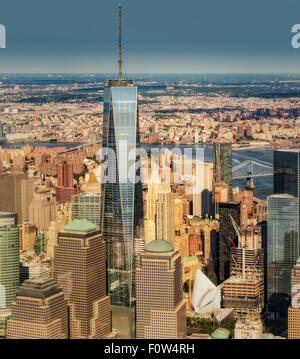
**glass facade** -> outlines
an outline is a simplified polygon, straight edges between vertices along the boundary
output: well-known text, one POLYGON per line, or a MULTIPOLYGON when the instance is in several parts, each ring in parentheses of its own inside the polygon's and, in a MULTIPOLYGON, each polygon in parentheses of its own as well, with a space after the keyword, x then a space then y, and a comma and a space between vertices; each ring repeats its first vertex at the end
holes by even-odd
POLYGON ((10 308, 11 302, 15 299, 15 295, 19 285, 19 231, 17 223, 17 214, 0 212, 0 309, 10 308))
POLYGON ((300 195, 300 150, 295 150, 280 150, 274 151, 274 194, 283 193, 293 195, 299 199, 300 195))
POLYGON ((103 142, 103 149, 108 148, 115 156, 107 156, 106 183, 103 184, 102 229, 103 238, 106 242, 107 258, 107 283, 108 293, 111 298, 113 328, 117 329, 120 337, 126 338, 134 337, 134 315, 135 295, 134 284, 132 278, 133 270, 133 239, 141 237, 143 218, 142 183, 135 180, 140 174, 136 162, 136 148, 139 144, 139 129, 137 102, 137 87, 133 86, 131 80, 111 80, 105 88, 104 97, 103 142), (120 312, 124 307, 124 321, 120 312), (128 177, 129 172, 133 173, 133 178, 128 177), (118 327, 122 321, 122 328, 118 327), (114 319, 118 314, 118 319, 114 319))
POLYGON ((300 252, 299 239, 299 207, 298 198, 288 194, 276 194, 268 197, 268 201, 267 246, 267 299, 269 300, 273 294, 281 294, 290 295, 290 287, 291 270, 299 256, 300 252))
POLYGON ((100 193, 80 193, 71 197, 72 213, 72 219, 82 219, 82 218, 86 219, 100 227, 100 219, 101 197, 100 193))

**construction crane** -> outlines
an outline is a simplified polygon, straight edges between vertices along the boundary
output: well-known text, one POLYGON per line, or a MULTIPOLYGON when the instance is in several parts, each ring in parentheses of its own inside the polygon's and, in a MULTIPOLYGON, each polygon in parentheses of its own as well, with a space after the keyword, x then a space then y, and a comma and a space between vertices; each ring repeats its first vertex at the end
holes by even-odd
POLYGON ((184 270, 184 273, 189 273, 189 280, 188 278, 189 283, 189 287, 188 302, 188 310, 192 311, 191 297, 192 293, 191 283, 192 279, 191 277, 192 275, 192 268, 193 267, 189 266, 184 270))
POLYGON ((231 214, 229 212, 228 216, 229 215, 231 222, 237 235, 238 239, 238 243, 240 243, 242 237, 242 233, 241 229, 237 224, 231 214))
POLYGON ((242 243, 242 233, 241 229, 235 221, 231 214, 229 212, 229 216, 232 224, 237 235, 238 239, 238 245, 242 250, 242 277, 244 281, 245 279, 245 269, 246 271, 245 264, 245 243, 242 243))
POLYGON ((233 247, 236 247, 234 242, 231 237, 228 237, 229 241, 232 243, 233 247))

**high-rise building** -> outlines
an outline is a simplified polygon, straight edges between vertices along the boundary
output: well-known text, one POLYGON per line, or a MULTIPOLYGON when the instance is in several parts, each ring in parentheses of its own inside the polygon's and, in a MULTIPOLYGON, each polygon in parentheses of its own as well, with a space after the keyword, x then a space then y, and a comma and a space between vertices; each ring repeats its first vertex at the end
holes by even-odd
POLYGON ((139 264, 136 270, 137 279, 136 284, 136 294, 137 298, 136 309, 136 338, 147 339, 168 339, 185 338, 186 334, 186 304, 183 300, 182 269, 181 258, 178 251, 174 251, 173 247, 167 241, 161 240, 155 240, 148 244, 140 257, 139 264))
POLYGON ((58 234, 58 242, 54 249, 54 277, 63 289, 66 298, 70 309, 70 339, 99 339, 109 336, 111 331, 111 322, 110 299, 106 294, 106 280, 105 275, 106 271, 105 254, 105 242, 102 240, 99 228, 94 224, 84 219, 79 220, 75 219, 63 227, 58 234))
POLYGON ((19 286, 19 231, 17 223, 17 213, 10 213, 0 212, 0 310, 10 308, 11 303, 15 298, 15 294, 19 286))
POLYGON ((56 197, 56 201, 59 203, 71 202, 71 196, 78 193, 78 187, 74 187, 73 174, 74 174, 73 169, 73 164, 67 163, 67 161, 63 161, 63 162, 57 165, 57 178, 56 197))
POLYGON ((202 180, 199 181, 199 184, 194 186, 193 201, 193 215, 195 216, 204 217, 212 214, 212 196, 213 174, 213 163, 203 163, 201 167, 200 167, 203 173, 202 176, 202 180))
POLYGON ((264 305, 264 253, 262 248, 261 231, 261 226, 248 226, 238 228, 238 246, 231 246, 230 271, 230 278, 224 282, 222 290, 222 304, 224 308, 233 308, 236 315, 250 315, 259 317, 264 305))
POLYGON ((21 224, 29 219, 29 206, 33 198, 34 182, 33 178, 28 178, 26 174, 7 174, 3 175, 0 175, 0 211, 18 213, 18 224, 21 224))
MULTIPOLYGON (((228 200, 231 201, 233 200, 232 187, 232 147, 231 143, 222 143, 218 142, 214 143, 213 156, 213 163, 214 169, 213 167, 214 185, 213 192, 214 200, 216 196, 215 191, 216 184, 223 184, 228 185, 228 200)), ((216 207, 215 210, 216 213, 216 207)))
POLYGON ((34 243, 37 232, 37 226, 28 222, 24 222, 22 225, 20 243, 20 249, 25 251, 29 251, 33 250, 34 246, 34 243))
POLYGON ((75 195, 71 196, 71 201, 72 219, 86 219, 100 227, 101 197, 100 193, 85 192, 87 193, 82 193, 75 195))
POLYGON ((231 221, 229 214, 230 214, 239 226, 240 220, 240 204, 231 202, 219 202, 219 229, 218 252, 218 259, 213 258, 217 269, 216 272, 219 281, 221 282, 229 278, 230 274, 230 260, 231 240, 235 241, 236 233, 231 221))
POLYGON ((300 195, 300 149, 284 149, 274 151, 273 163, 274 171, 274 194, 279 194, 284 193, 289 194, 299 199, 300 195))
POLYGON ((4 141, 5 139, 4 127, 2 122, 0 122, 0 141, 4 141))
POLYGON ((56 219, 56 203, 54 198, 50 192, 50 190, 45 188, 46 189, 40 189, 35 193, 34 193, 32 201, 29 207, 29 222, 36 225, 38 229, 44 231, 49 229, 50 223, 56 219))
POLYGON ((12 313, 10 318, 7 323, 7 339, 68 339, 68 311, 67 302, 61 289, 54 279, 46 279, 36 278, 24 281, 17 293, 15 301, 12 304, 12 313))
POLYGON ((269 301, 272 295, 280 294, 290 296, 291 292, 290 273, 296 261, 300 256, 299 235, 299 204, 297 198, 289 194, 275 194, 268 197, 268 212, 267 235, 267 300, 269 301))
POLYGON ((264 252, 262 248, 261 230, 260 226, 250 226, 236 227, 238 234, 238 246, 231 246, 230 267, 230 278, 224 282, 222 290, 222 304, 224 308, 233 308, 236 315, 249 315, 259 317, 264 305, 264 252))
POLYGON ((288 339, 300 339, 300 256, 292 270, 291 277, 291 305, 288 310, 288 339))
MULTIPOLYGON (((143 213, 142 184, 139 179, 140 173, 137 163, 137 154, 136 150, 139 145, 139 127, 137 97, 137 88, 130 79, 123 78, 122 71, 121 44, 121 34, 119 40, 120 55, 119 60, 119 78, 109 80, 104 90, 103 139, 102 150, 108 150, 107 155, 103 158, 107 160, 107 175, 101 190, 104 202, 102 212, 102 230, 103 238, 106 243, 107 253, 107 274, 108 292, 111 298, 112 310, 112 325, 118 332, 119 337, 126 338, 134 338, 134 313, 135 297, 132 279, 133 267, 133 239, 143 237, 143 213), (135 167, 133 178, 129 178, 128 172, 135 167)), ((121 6, 119 8, 119 29, 121 29, 121 6)))
POLYGON ((174 202, 171 195, 171 188, 169 183, 163 182, 155 183, 151 182, 148 184, 147 205, 147 219, 155 223, 155 239, 163 239, 167 241, 174 247, 174 238, 175 234, 174 221, 174 202))

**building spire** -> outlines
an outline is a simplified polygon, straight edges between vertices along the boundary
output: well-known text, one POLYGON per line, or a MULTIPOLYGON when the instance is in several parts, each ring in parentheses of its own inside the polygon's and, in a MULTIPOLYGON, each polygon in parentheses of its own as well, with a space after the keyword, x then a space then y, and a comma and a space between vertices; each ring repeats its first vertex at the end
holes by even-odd
POLYGON ((118 7, 119 11, 119 54, 118 65, 119 63, 118 73, 119 79, 122 79, 122 45, 122 36, 121 32, 122 28, 121 29, 122 24, 122 20, 121 13, 122 7, 120 3, 118 7))

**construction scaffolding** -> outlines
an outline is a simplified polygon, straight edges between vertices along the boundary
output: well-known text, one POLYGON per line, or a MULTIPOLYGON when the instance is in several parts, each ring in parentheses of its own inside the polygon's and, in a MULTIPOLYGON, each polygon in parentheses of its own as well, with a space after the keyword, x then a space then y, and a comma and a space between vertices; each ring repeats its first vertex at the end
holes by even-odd
POLYGON ((239 316, 250 315, 259 316, 263 308, 264 300, 264 253, 262 248, 261 233, 261 226, 250 225, 241 227, 237 225, 232 216, 229 214, 230 219, 238 237, 238 247, 231 247, 230 266, 230 278, 224 284, 222 292, 222 303, 225 308, 233 308, 235 313, 239 316))

